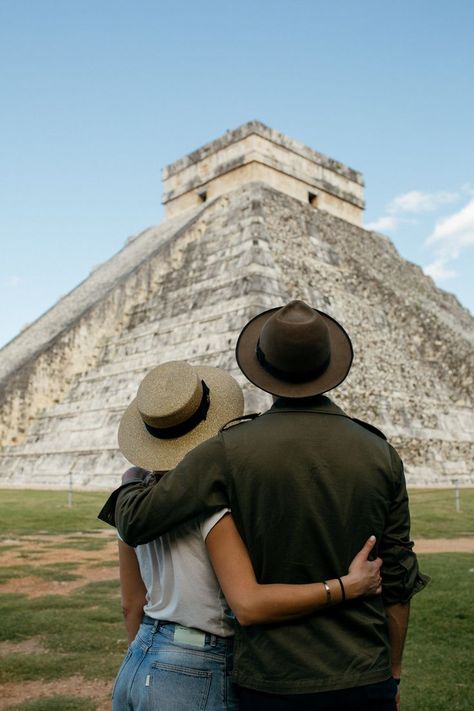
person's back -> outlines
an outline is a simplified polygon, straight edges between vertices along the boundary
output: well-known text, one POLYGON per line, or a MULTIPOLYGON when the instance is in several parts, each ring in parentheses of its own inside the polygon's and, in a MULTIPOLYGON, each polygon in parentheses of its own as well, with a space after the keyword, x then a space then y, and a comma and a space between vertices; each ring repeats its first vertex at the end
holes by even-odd
MULTIPOLYGON (((327 577, 336 569, 342 575, 360 542, 373 532, 380 543, 378 552, 385 561, 384 596, 388 601, 405 599, 399 572, 391 570, 390 561, 398 556, 396 537, 401 536, 404 549, 408 544, 408 522, 398 518, 398 498, 406 496, 400 459, 384 438, 350 419, 325 396, 302 400, 278 400, 270 411, 253 421, 226 430, 219 437, 229 469, 232 513, 251 555, 256 574, 260 582, 306 582, 327 577)), ((358 600, 336 611, 330 608, 305 619, 278 626, 240 629, 236 656, 237 682, 242 685, 278 693, 294 693, 344 688, 386 679, 390 674, 389 648, 383 601, 375 597, 358 600)))
POLYGON ((304 619, 238 630, 234 678, 240 686, 241 709, 251 710, 338 709, 392 711, 398 706, 396 684, 400 679, 402 654, 408 623, 410 598, 428 582, 420 573, 409 537, 409 508, 401 460, 377 429, 351 419, 323 395, 341 384, 351 368, 353 352, 349 335, 334 318, 298 300, 260 313, 245 325, 236 344, 236 360, 243 374, 259 388, 279 398, 271 410, 251 422, 223 429, 219 436, 196 448, 148 495, 137 481, 126 482, 130 490, 116 492, 103 510, 104 520, 117 525, 126 540, 136 545, 201 512, 212 512, 223 506, 230 506, 238 529, 251 555, 258 583, 302 583, 329 577, 335 569, 343 599, 344 589, 341 576, 352 556, 372 532, 379 539, 376 553, 382 557, 383 599, 348 601, 337 610, 331 607, 331 586, 324 580, 328 606, 304 619), (180 494, 196 476, 192 500, 180 494))
POLYGON ((209 634, 225 637, 234 636, 234 627, 229 616, 229 610, 208 557, 205 543, 208 533, 228 510, 224 509, 209 517, 198 517, 184 523, 151 542, 135 547, 141 575, 147 591, 147 599, 143 610, 145 615, 157 620, 169 620, 185 627, 199 629, 209 634))
MULTIPOLYGON (((229 711, 237 708, 237 698, 228 670, 232 667, 234 630, 226 602, 207 554, 206 539, 210 532, 229 511, 224 508, 208 516, 196 516, 158 537, 134 548, 119 539, 119 560, 122 602, 130 645, 114 684, 112 699, 112 711, 139 709, 170 711, 190 709, 202 699, 202 708, 211 711, 229 711)), ((192 447, 214 435, 229 418, 242 416, 244 395, 235 379, 220 369, 208 366, 195 366, 183 361, 171 361, 159 365, 149 371, 139 385, 136 396, 123 415, 119 426, 118 439, 121 451, 135 466, 128 471, 146 473, 146 488, 151 488, 166 468, 175 466, 192 447)))

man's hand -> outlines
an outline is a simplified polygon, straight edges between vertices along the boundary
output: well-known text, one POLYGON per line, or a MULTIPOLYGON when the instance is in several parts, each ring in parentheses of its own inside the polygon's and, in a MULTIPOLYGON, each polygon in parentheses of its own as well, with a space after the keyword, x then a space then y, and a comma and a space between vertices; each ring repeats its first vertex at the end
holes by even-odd
POLYGON ((122 476, 122 484, 126 484, 132 481, 143 480, 149 475, 149 471, 134 466, 126 470, 122 476))
POLYGON ((349 567, 349 572, 342 580, 346 593, 347 598, 350 599, 364 595, 379 595, 382 591, 382 584, 380 570, 382 563, 381 557, 372 561, 368 559, 371 554, 376 542, 375 536, 371 536, 367 541, 359 552, 352 561, 349 567))

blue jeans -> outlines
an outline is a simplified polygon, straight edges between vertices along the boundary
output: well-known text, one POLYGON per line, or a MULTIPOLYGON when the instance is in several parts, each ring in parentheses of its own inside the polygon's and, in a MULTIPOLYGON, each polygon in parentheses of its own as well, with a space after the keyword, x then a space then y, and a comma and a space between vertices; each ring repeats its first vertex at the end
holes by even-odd
POLYGON ((238 711, 238 705, 235 688, 231 680, 233 644, 233 638, 224 638, 192 630, 170 623, 158 621, 145 616, 135 639, 129 648, 116 678, 112 698, 112 711, 238 711))

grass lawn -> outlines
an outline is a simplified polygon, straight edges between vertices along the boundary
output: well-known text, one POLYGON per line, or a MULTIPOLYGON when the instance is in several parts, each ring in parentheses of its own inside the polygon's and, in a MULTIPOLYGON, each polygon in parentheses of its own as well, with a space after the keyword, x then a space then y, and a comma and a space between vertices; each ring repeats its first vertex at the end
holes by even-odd
POLYGON ((3 657, 0 666, 0 683, 13 680, 52 679, 79 674, 86 678, 113 678, 117 670, 126 647, 125 634, 121 617, 118 584, 114 581, 89 584, 66 596, 53 594, 31 599, 22 595, 0 594, 0 639, 19 642, 39 634, 47 653, 12 653, 3 657))
POLYGON ((98 513, 106 498, 106 494, 99 492, 73 492, 72 507, 68 509, 68 492, 62 491, 0 490, 0 536, 5 537, 43 533, 55 535, 66 533, 92 532, 111 528, 96 518, 98 513))
POLYGON ((430 585, 412 600, 410 624, 403 662, 403 677, 401 693, 403 711, 471 711, 474 707, 474 605, 474 554, 460 554, 444 553, 419 556, 421 570, 432 577, 430 585))
MULTIPOLYGON (((42 532, 57 535, 63 533, 82 533, 111 529, 107 525, 97 519, 97 514, 106 498, 106 494, 99 492, 73 492, 73 508, 68 508, 67 491, 24 491, 0 490, 0 536, 7 537, 18 535, 36 534, 42 532)), ((461 489, 461 512, 455 511, 454 489, 413 489, 409 491, 412 520, 412 534, 414 538, 426 538, 474 536, 474 488, 461 489)), ((77 535, 75 545, 81 547, 87 543, 77 535)), ((92 546, 100 546, 100 542, 89 539, 87 545, 92 546)))
POLYGON ((412 535, 415 540, 419 538, 453 538, 469 536, 474 536, 474 488, 460 489, 460 511, 456 512, 454 489, 412 489, 409 493, 412 524, 412 535))
MULTIPOLYGON (((118 585, 114 580, 87 583, 66 595, 48 593, 31 599, 24 594, 0 592, 0 643, 21 642, 40 636, 42 649, 3 653, 0 662, 0 683, 14 682, 21 685, 33 680, 55 680, 80 675, 86 680, 113 679, 126 647, 125 634, 121 618, 118 585)), ((402 688, 402 711, 471 711, 474 707, 474 656, 472 652, 474 645, 474 555, 462 554, 420 555, 421 570, 433 577, 430 586, 414 599, 404 661, 402 688)), ((54 585, 66 585, 78 577, 74 564, 64 558, 65 549, 90 557, 103 555, 102 548, 111 541, 103 532, 110 529, 95 518, 105 498, 103 493, 75 493, 73 508, 67 508, 67 492, 0 491, 0 537, 3 543, 0 552, 11 554, 18 548, 27 551, 22 559, 4 567, 0 582, 35 576, 54 585), (41 548, 41 553, 48 556, 48 564, 39 564, 34 554, 41 548), (57 550, 57 557, 53 562, 50 556, 57 550)), ((453 491, 414 490, 410 494, 414 537, 450 537, 473 535, 474 490, 461 490, 461 513, 455 512, 453 491)), ((94 711, 99 708, 93 698, 77 698, 62 694, 49 699, 30 700, 7 708, 17 711, 94 711)), ((103 560, 102 565, 110 564, 114 560, 103 560)), ((92 566, 98 564, 88 557, 92 566)))

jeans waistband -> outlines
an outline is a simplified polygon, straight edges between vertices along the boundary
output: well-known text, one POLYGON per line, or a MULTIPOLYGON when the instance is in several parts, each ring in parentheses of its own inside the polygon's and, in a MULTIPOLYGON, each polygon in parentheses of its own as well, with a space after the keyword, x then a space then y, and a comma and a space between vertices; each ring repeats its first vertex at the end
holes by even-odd
POLYGON ((216 635, 194 628, 184 626, 176 623, 165 621, 155 619, 145 614, 142 620, 142 624, 154 626, 156 631, 160 630, 164 635, 168 637, 173 641, 180 642, 197 646, 215 646, 231 641, 233 637, 223 637, 216 635))

